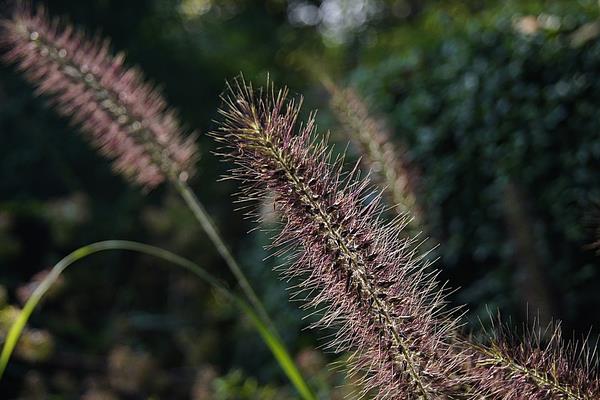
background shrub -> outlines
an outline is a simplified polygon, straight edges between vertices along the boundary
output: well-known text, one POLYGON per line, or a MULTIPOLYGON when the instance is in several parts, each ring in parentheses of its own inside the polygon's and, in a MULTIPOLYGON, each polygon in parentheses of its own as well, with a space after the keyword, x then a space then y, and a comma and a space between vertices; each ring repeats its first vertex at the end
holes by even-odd
POLYGON ((536 17, 499 15, 490 20, 449 19, 442 13, 433 15, 423 26, 436 26, 445 33, 410 48, 403 47, 401 54, 356 68, 353 79, 388 118, 399 139, 405 142, 411 159, 421 172, 421 200, 426 209, 429 233, 442 244, 435 252, 453 285, 465 288, 456 295, 460 302, 468 302, 481 316, 498 307, 523 318, 528 304, 541 306, 540 319, 553 315, 567 321, 569 327, 585 330, 598 322, 598 298, 592 295, 600 282, 596 256, 587 246, 594 241, 593 228, 600 191, 600 175, 596 172, 600 155, 600 120, 595 111, 600 98, 600 85, 596 76, 600 63, 600 42, 594 37, 580 44, 584 30, 596 25, 596 13, 580 12, 536 17), (533 32, 523 32, 523 23, 533 23, 533 32))

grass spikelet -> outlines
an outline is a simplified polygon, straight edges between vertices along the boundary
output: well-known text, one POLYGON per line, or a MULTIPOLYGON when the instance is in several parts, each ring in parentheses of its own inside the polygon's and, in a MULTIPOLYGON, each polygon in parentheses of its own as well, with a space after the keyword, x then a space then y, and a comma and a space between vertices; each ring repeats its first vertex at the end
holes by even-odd
POLYGON ((39 94, 44 94, 60 114, 67 117, 84 131, 92 143, 106 156, 114 160, 113 167, 127 178, 147 188, 153 188, 169 177, 185 181, 192 175, 197 153, 193 135, 184 138, 175 112, 169 108, 161 93, 152 85, 146 81, 138 69, 125 67, 123 54, 111 55, 109 41, 99 37, 89 38, 80 30, 58 19, 51 19, 43 7, 35 9, 21 3, 15 7, 11 17, 0 21, 1 37, 0 44, 4 50, 3 57, 5 62, 15 64, 29 82, 35 85, 39 94))
POLYGON ((274 241, 274 246, 293 253, 294 262, 285 269, 284 277, 301 279, 298 291, 304 295, 307 308, 325 309, 318 327, 336 327, 337 331, 328 347, 335 351, 353 351, 351 373, 362 374, 365 388, 377 390, 376 399, 427 399, 458 398, 464 379, 461 369, 466 361, 466 354, 454 352, 450 344, 458 322, 451 312, 444 307, 444 295, 435 278, 437 274, 416 259, 408 239, 403 239, 398 222, 384 223, 379 219, 382 210, 378 194, 372 192, 368 180, 358 177, 357 168, 347 175, 342 174, 343 158, 333 158, 325 142, 313 138, 315 127, 313 115, 303 124, 297 123, 301 101, 288 100, 286 89, 275 93, 271 85, 264 91, 256 91, 241 79, 235 81, 223 97, 224 105, 221 112, 225 120, 213 135, 224 147, 224 155, 237 165, 230 176, 242 182, 241 200, 259 200, 267 195, 274 194, 274 203, 283 220, 283 228, 274 241))
POLYGON ((600 398, 600 380, 598 374, 598 361, 595 349, 591 351, 587 341, 563 340, 560 323, 552 323, 542 327, 535 321, 533 326, 525 329, 524 335, 518 335, 506 325, 497 324, 489 334, 490 340, 489 344, 477 346, 479 358, 476 363, 478 368, 479 385, 486 396, 493 399, 516 400, 520 399, 543 400, 590 400, 600 398))

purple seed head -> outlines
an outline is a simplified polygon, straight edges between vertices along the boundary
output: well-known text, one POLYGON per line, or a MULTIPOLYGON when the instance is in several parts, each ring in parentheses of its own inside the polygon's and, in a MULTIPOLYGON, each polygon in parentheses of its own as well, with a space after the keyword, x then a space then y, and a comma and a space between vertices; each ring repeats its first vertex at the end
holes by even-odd
POLYGON ((386 188, 385 192, 388 201, 397 213, 410 215, 409 230, 415 233, 422 229, 422 212, 417 201, 417 190, 418 176, 414 166, 409 163, 405 147, 400 143, 393 143, 389 129, 384 122, 371 116, 368 105, 353 88, 342 88, 325 79, 325 86, 331 95, 330 104, 331 109, 341 125, 342 129, 362 156, 364 166, 373 172, 378 184, 386 188))
POLYGON ((305 124, 296 124, 301 102, 288 101, 286 89, 275 94, 270 86, 266 92, 257 92, 238 79, 224 97, 223 122, 218 132, 212 135, 226 147, 225 155, 237 164, 231 175, 244 183, 244 199, 260 199, 272 192, 275 196, 275 205, 283 220, 284 227, 274 242, 275 246, 293 251, 294 261, 284 272, 285 278, 300 279, 298 296, 303 294, 307 308, 323 309, 323 315, 318 325, 322 327, 336 326, 337 331, 328 347, 335 351, 353 351, 351 372, 362 374, 365 391, 374 391, 376 399, 428 399, 455 398, 463 391, 466 380, 461 368, 467 361, 466 354, 450 349, 458 321, 444 306, 444 294, 435 279, 435 273, 415 258, 408 239, 402 239, 397 221, 385 224, 379 220, 381 209, 379 196, 371 191, 369 181, 359 178, 356 166, 353 173, 343 174, 341 158, 333 159, 324 142, 313 138, 315 126, 312 115, 305 124))
POLYGON ((194 134, 184 139, 176 113, 169 109, 161 93, 144 79, 139 69, 125 67, 123 54, 111 55, 109 41, 98 38, 88 39, 84 33, 57 19, 50 19, 44 8, 33 9, 28 6, 17 5, 11 18, 0 21, 2 33, 1 45, 5 50, 3 57, 5 62, 15 64, 29 82, 35 85, 39 94, 45 94, 58 112, 80 127, 102 154, 114 160, 114 168, 128 178, 147 188, 152 188, 166 179, 177 179, 186 180, 193 174, 197 151, 194 141, 194 134))
POLYGON ((522 338, 505 325, 499 325, 490 335, 490 343, 478 347, 476 366, 477 372, 473 375, 478 377, 478 385, 487 398, 511 400, 529 399, 534 400, 564 400, 590 400, 600 398, 600 381, 597 368, 598 360, 595 350, 591 351, 586 339, 582 342, 574 341, 565 341, 562 337, 560 324, 550 324, 544 329, 534 322, 533 327, 527 329, 522 338))

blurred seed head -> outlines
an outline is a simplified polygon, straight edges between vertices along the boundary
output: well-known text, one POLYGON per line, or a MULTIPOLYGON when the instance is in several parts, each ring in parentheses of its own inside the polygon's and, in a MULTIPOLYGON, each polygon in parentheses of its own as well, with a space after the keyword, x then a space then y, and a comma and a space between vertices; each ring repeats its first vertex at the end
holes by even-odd
POLYGON ((190 396, 192 400, 210 400, 215 397, 214 388, 214 381, 218 378, 218 374, 214 367, 209 365, 201 366, 196 375, 190 396))
POLYGON ((0 338, 4 338, 12 325, 13 325, 21 311, 18 307, 11 305, 0 308, 0 338))
POLYGON ((0 21, 2 36, 0 44, 5 50, 3 57, 4 61, 15 65, 36 88, 38 93, 46 95, 53 107, 62 115, 67 117, 84 132, 99 151, 112 160, 115 169, 129 179, 147 188, 153 188, 166 179, 179 179, 185 181, 193 174, 197 151, 194 141, 194 134, 184 139, 177 115, 168 106, 159 90, 146 81, 138 69, 125 67, 123 53, 112 55, 108 40, 97 37, 89 38, 80 30, 58 19, 51 19, 43 7, 35 9, 20 2, 15 8, 12 17, 0 21))
POLYGON ((299 367, 306 373, 310 376, 314 376, 320 373, 326 367, 326 362, 324 358, 322 353, 315 349, 311 348, 305 348, 298 353, 296 357, 296 361, 299 367))
MULTIPOLYGON (((16 296, 20 303, 24 305, 33 293, 50 272, 52 270, 49 268, 41 271, 37 273, 33 276, 29 282, 17 288, 16 292, 16 296)), ((61 292, 65 284, 65 280, 63 276, 59 276, 56 281, 48 290, 45 296, 44 295, 45 299, 52 298, 61 292)))
POLYGON ((15 350, 17 356, 30 362, 41 362, 50 358, 54 352, 55 344, 53 336, 48 332, 44 330, 34 329, 26 329, 22 335, 15 350))
POLYGON ((131 394, 139 393, 154 377, 156 370, 155 362, 149 354, 143 352, 135 351, 127 346, 116 346, 110 353, 108 359, 108 373, 109 381, 112 387, 124 393, 131 394))

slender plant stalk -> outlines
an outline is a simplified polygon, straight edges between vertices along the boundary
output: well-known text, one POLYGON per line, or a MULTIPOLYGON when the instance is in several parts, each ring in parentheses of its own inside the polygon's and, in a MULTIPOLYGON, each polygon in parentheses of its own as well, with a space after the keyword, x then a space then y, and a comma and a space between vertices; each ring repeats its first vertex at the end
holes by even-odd
POLYGON ((278 362, 283 370, 304 400, 316 400, 286 349, 281 340, 262 320, 254 311, 252 307, 242 299, 234 294, 213 276, 194 262, 161 248, 133 241, 110 240, 95 243, 79 248, 60 260, 44 278, 36 288, 25 304, 9 331, 0 354, 0 381, 14 349, 28 320, 46 293, 68 267, 81 260, 93 254, 110 250, 128 250, 156 257, 187 270, 202 280, 209 284, 237 306, 245 315, 249 317, 255 328, 278 362))
POLYGON ((213 222, 202 204, 186 182, 176 179, 171 181, 184 200, 223 259, 236 279, 241 289, 258 314, 262 319, 266 323, 275 331, 275 326, 257 295, 231 252, 219 233, 216 226, 213 222))

